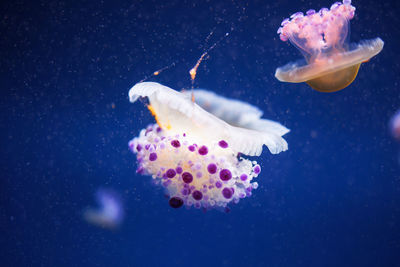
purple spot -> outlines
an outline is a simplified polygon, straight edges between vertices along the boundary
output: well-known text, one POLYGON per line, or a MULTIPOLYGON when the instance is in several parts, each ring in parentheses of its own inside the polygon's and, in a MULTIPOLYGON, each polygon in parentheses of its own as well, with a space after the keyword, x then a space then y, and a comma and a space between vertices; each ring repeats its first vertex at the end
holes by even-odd
POLYGON ((142 149, 142 147, 139 143, 136 147, 136 148, 139 153, 142 149))
POLYGON ((153 152, 154 153, 150 153, 149 158, 150 161, 155 161, 157 158, 157 154, 153 152))
POLYGON ((183 204, 184 203, 182 199, 178 197, 172 197, 169 201, 169 205, 173 208, 180 208, 183 204))
POLYGON ((182 174, 182 178, 185 183, 191 183, 193 181, 193 177, 191 173, 187 172, 185 172, 182 174))
POLYGON ((253 170, 255 174, 259 174, 261 171, 261 169, 259 165, 256 165, 253 170))
POLYGON ((195 147, 192 145, 191 145, 188 147, 189 151, 194 152, 195 151, 195 147))
POLYGON ((181 191, 182 195, 186 195, 185 196, 190 194, 190 189, 186 188, 183 188, 181 191))
POLYGON ((246 174, 242 174, 240 177, 241 180, 243 181, 247 180, 247 175, 246 174))
POLYGON ((192 197, 196 200, 201 200, 203 197, 203 195, 200 191, 196 190, 192 193, 192 197))
POLYGON ((218 188, 221 188, 222 187, 222 183, 219 181, 217 181, 215 185, 217 189, 218 188))
POLYGON ((177 172, 173 169, 168 169, 166 173, 166 175, 168 178, 172 178, 175 177, 176 173, 177 172))
POLYGON ((180 142, 177 140, 172 140, 171 143, 172 146, 176 148, 180 147, 180 142))
POLYGON ((312 9, 309 10, 305 13, 309 16, 310 16, 316 13, 316 11, 312 9))
POLYGON ((156 130, 157 133, 161 132, 161 128, 159 127, 157 127, 156 130))
POLYGON ((230 180, 232 178, 232 174, 231 174, 230 170, 226 169, 224 169, 220 171, 219 175, 221 180, 226 181, 230 180))
POLYGON ((208 152, 208 148, 205 146, 201 146, 198 150, 199 154, 202 155, 206 155, 208 152))
POLYGON ((224 140, 220 140, 222 141, 219 141, 219 146, 222 148, 227 148, 228 147, 228 143, 224 140))
POLYGON ((183 133, 183 136, 186 137, 186 133, 183 133))
POLYGON ((146 144, 145 147, 146 150, 149 150, 150 146, 150 144, 146 144))
POLYGON ((230 199, 232 197, 233 193, 231 189, 229 188, 225 188, 222 190, 222 194, 225 198, 230 199))
POLYGON ((181 174, 183 170, 179 165, 178 167, 176 167, 175 171, 176 169, 176 173, 181 174))
POLYGON ((217 169, 217 165, 213 163, 210 163, 207 168, 208 172, 211 174, 212 174, 216 173, 217 169))

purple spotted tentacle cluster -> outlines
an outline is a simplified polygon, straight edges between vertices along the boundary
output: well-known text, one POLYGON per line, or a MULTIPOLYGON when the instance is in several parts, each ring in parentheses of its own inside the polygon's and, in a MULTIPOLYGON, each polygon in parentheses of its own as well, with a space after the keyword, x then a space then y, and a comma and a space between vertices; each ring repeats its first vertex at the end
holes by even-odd
POLYGON ((225 140, 218 140, 214 143, 202 144, 188 133, 170 135, 168 131, 162 130, 158 125, 154 124, 141 131, 140 135, 129 142, 129 149, 137 155, 138 168, 136 172, 151 175, 155 183, 164 187, 169 198, 169 205, 174 208, 178 208, 182 206, 208 209, 215 208, 226 208, 229 203, 237 203, 241 199, 251 196, 252 190, 258 187, 257 182, 251 181, 261 173, 261 167, 255 162, 237 156, 237 152, 233 151, 225 140))

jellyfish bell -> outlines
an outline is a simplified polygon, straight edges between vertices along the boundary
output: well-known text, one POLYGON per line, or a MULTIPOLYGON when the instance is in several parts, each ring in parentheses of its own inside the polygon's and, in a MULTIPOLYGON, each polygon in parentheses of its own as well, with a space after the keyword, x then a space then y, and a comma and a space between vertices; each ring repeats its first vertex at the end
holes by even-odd
POLYGON ((237 203, 240 199, 250 196, 253 189, 257 188, 258 184, 252 180, 259 175, 261 168, 256 162, 238 156, 237 154, 255 156, 260 155, 265 144, 273 155, 287 149, 287 142, 281 137, 290 130, 276 122, 261 119, 262 111, 244 102, 226 99, 207 91, 193 91, 197 103, 191 101, 191 92, 181 93, 160 84, 152 82, 145 82, 134 85, 129 93, 130 102, 134 102, 141 97, 148 98, 149 102, 148 108, 155 117, 157 124, 150 125, 141 131, 139 135, 129 142, 129 149, 136 154, 139 173, 151 175, 155 183, 164 187, 169 198, 170 207, 178 208, 183 206, 208 209, 213 208, 225 208, 231 202, 237 203), (235 112, 236 116, 230 116, 230 112, 235 112))
POLYGON ((305 82, 311 86, 314 89, 321 92, 335 92, 343 89, 352 83, 357 75, 361 63, 366 62, 381 51, 384 43, 380 38, 377 38, 372 40, 368 40, 361 43, 354 50, 321 56, 308 63, 304 61, 296 63, 290 63, 283 67, 277 68, 275 75, 277 79, 283 82, 289 82, 296 83, 305 82))
MULTIPOLYGON (((217 140, 226 140, 236 152, 252 156, 258 156, 261 154, 263 145, 267 146, 271 153, 276 154, 281 152, 287 150, 287 143, 281 136, 290 131, 286 128, 278 123, 263 119, 258 119, 263 114, 258 112, 258 118, 257 122, 261 124, 268 123, 275 125, 270 129, 259 129, 247 128, 238 121, 236 127, 217 117, 218 116, 224 116, 215 112, 217 116, 210 113, 205 110, 200 106, 190 100, 190 95, 186 93, 181 93, 160 84, 153 82, 143 82, 136 85, 130 89, 129 94, 130 101, 133 103, 140 97, 147 97, 151 103, 148 107, 155 118, 160 129, 166 131, 170 135, 188 133, 187 138, 195 140, 199 143, 211 144, 217 140)), ((235 103, 236 110, 240 110, 241 101, 237 102, 225 99, 228 102, 221 102, 219 106, 221 113, 227 113, 231 112, 233 103, 235 103)), ((215 103, 222 98, 212 98, 209 103, 215 103)), ((254 112, 246 112, 237 118, 245 117, 248 114, 254 114, 254 112)), ((200 96, 202 93, 194 91, 194 95, 200 96)), ((201 105, 206 106, 207 102, 201 105)))
POLYGON ((294 63, 290 63, 276 70, 275 77, 282 82, 288 82, 295 83, 306 82, 314 89, 321 92, 335 92, 343 89, 352 83, 357 75, 360 65, 379 53, 382 50, 384 43, 379 37, 371 40, 365 40, 355 45, 348 45, 349 33, 349 22, 354 16, 355 9, 351 4, 351 0, 343 0, 343 3, 337 2, 331 6, 330 10, 324 8, 317 12, 310 10, 304 15, 299 12, 291 16, 291 19, 285 19, 278 30, 281 41, 287 41, 288 40, 300 50, 306 59, 294 63))
POLYGON ((182 92, 188 96, 193 94, 196 103, 205 110, 220 119, 233 126, 259 131, 272 132, 281 137, 290 131, 288 129, 277 122, 265 119, 262 119, 263 112, 258 108, 245 102, 239 100, 229 99, 218 95, 210 91, 199 89, 182 92))

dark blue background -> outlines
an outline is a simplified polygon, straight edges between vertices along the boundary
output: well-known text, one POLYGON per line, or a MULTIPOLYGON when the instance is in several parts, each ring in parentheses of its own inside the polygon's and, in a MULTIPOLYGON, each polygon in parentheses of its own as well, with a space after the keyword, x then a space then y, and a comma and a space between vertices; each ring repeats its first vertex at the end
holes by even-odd
POLYGON ((332 5, 331 1, 261 1, 159 1, 1 1, 0 8, 0 239, 0 266, 306 266, 400 266, 400 185, 399 146, 389 135, 388 120, 399 107, 400 57, 400 4, 396 1, 353 1, 358 11, 351 23, 351 41, 380 37, 386 42, 383 51, 360 69, 358 77, 352 85, 338 93, 324 94, 311 90, 307 85, 280 83, 274 77, 275 68, 299 58, 301 54, 293 47, 280 41, 276 32, 282 19, 295 12, 332 5), (130 104, 127 97, 129 88, 155 70, 175 62, 176 66, 151 79, 177 89, 190 87, 189 71, 203 51, 227 31, 231 34, 217 46, 199 69, 195 85, 254 104, 265 111, 265 117, 277 120, 292 130, 287 136, 289 151, 273 156, 266 149, 258 160, 262 167, 258 188, 253 196, 232 207, 231 213, 180 209, 171 210, 161 190, 152 186, 149 178, 135 174, 135 157, 128 151, 127 142, 153 119, 141 103, 130 104), (95 204, 93 195, 98 187, 113 188, 123 195, 127 217, 119 230, 112 232, 87 224, 80 214, 86 206, 95 204), (215 32, 208 44, 203 41, 214 28, 215 32))

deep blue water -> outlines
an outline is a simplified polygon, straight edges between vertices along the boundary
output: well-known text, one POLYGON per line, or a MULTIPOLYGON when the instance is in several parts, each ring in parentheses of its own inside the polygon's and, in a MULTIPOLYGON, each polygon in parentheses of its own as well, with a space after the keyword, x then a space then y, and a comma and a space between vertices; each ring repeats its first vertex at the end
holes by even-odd
POLYGON ((310 266, 400 266, 400 187, 399 144, 391 138, 388 128, 389 119, 400 106, 400 4, 396 1, 354 1, 356 16, 351 22, 351 41, 380 37, 386 42, 383 51, 360 69, 358 77, 352 85, 339 93, 325 94, 314 91, 304 84, 281 83, 274 78, 275 68, 300 57, 300 53, 292 46, 280 41, 276 31, 282 19, 295 12, 332 5, 332 1, 260 1, 38 1, 17 1, 0 2, 0 115, 0 266, 310 266), (191 87, 189 71, 203 51, 227 32, 231 34, 217 46, 199 68, 196 85, 226 96, 248 101, 265 111, 265 117, 279 121, 292 130, 285 137, 289 144, 289 151, 273 156, 266 149, 258 160, 263 169, 258 179, 260 186, 251 197, 233 206, 230 212, 171 209, 161 190, 151 185, 149 177, 137 175, 135 157, 128 151, 127 142, 154 120, 141 103, 130 104, 127 97, 129 88, 155 70, 175 62, 174 67, 151 79, 176 89, 191 87), (82 209, 95 203, 93 195, 99 187, 112 188, 124 198, 126 217, 119 230, 109 231, 86 223, 82 218, 82 209), (214 28, 214 33, 207 44, 203 41, 214 28))

